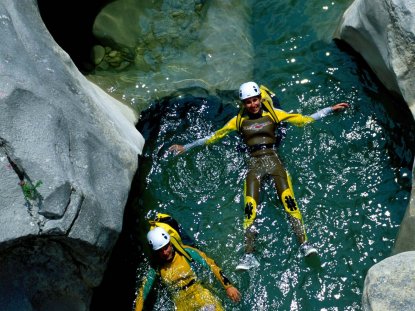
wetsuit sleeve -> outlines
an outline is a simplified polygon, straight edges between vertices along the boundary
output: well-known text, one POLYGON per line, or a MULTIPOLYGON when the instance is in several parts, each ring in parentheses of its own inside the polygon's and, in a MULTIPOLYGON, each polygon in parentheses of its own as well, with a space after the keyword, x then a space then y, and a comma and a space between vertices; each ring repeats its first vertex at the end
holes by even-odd
POLYGON ((318 120, 325 117, 333 112, 333 109, 331 107, 327 107, 318 111, 311 115, 311 116, 314 120, 318 120))
POLYGON ((205 253, 195 248, 190 247, 186 247, 186 251, 191 255, 192 259, 204 267, 210 269, 225 289, 226 289, 233 286, 229 280, 224 274, 219 266, 215 263, 213 259, 209 258, 205 253))
POLYGON ((215 132, 211 135, 204 138, 199 139, 191 143, 184 145, 185 151, 187 151, 197 146, 214 143, 227 135, 231 132, 236 130, 236 117, 234 117, 223 127, 215 132))
POLYGON ((135 311, 139 311, 143 310, 145 300, 150 292, 153 286, 156 276, 156 271, 152 268, 151 267, 149 271, 146 275, 138 292, 135 302, 135 311))
POLYGON ((313 122, 323 118, 328 115, 332 113, 332 111, 333 111, 331 107, 327 107, 325 108, 320 110, 310 116, 307 116, 299 114, 288 113, 282 110, 278 109, 274 109, 275 112, 280 122, 285 121, 291 124, 298 126, 302 126, 313 122))

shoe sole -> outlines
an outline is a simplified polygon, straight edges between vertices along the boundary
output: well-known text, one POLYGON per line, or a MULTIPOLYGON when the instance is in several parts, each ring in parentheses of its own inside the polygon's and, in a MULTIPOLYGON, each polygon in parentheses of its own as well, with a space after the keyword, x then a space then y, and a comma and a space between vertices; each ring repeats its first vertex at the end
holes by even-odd
POLYGON ((238 270, 248 270, 256 268, 258 268, 260 265, 258 262, 258 264, 250 266, 245 265, 241 264, 237 265, 235 269, 238 270))
POLYGON ((243 265, 239 265, 234 269, 239 270, 248 270, 251 268, 243 265))
POLYGON ((318 255, 318 252, 315 250, 311 250, 313 251, 310 251, 306 254, 304 255, 305 257, 316 256, 318 255))

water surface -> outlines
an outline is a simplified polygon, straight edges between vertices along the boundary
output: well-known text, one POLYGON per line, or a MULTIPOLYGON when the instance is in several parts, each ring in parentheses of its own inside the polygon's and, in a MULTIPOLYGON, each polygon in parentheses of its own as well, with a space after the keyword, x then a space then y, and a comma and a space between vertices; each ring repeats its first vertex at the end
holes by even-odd
MULTIPOLYGON (((389 256, 410 196, 412 153, 408 143, 414 139, 403 130, 411 125, 410 111, 405 106, 386 92, 364 63, 349 50, 336 44, 331 37, 338 20, 351 1, 261 1, 256 3, 251 25, 255 40, 255 58, 254 79, 259 83, 265 84, 277 93, 285 110, 309 114, 338 102, 347 101, 352 106, 346 111, 337 113, 305 127, 288 126, 287 133, 278 151, 292 177, 296 198, 303 215, 309 238, 319 250, 319 260, 309 261, 302 257, 282 206, 276 197, 271 182, 264 183, 256 225, 259 232, 256 246, 261 268, 247 273, 234 270, 243 251, 243 188, 246 154, 239 136, 231 135, 215 145, 198 147, 176 158, 166 151, 172 143, 187 143, 210 134, 237 113, 236 101, 233 90, 214 97, 199 88, 184 90, 172 97, 151 103, 150 108, 143 112, 138 128, 146 139, 140 170, 126 216, 124 231, 101 290, 116 291, 114 281, 121 277, 129 279, 121 287, 127 300, 124 304, 130 307, 139 276, 145 274, 145 267, 140 264, 147 252, 142 246, 146 231, 146 217, 153 217, 156 211, 172 214, 194 237, 200 247, 218 263, 241 291, 244 300, 239 304, 232 304, 216 282, 211 288, 222 299, 227 310, 361 310, 361 297, 366 272, 374 264, 389 256), (401 116, 395 110, 408 111, 401 116)), ((154 310, 169 310, 170 301, 161 295, 153 297, 154 310)))

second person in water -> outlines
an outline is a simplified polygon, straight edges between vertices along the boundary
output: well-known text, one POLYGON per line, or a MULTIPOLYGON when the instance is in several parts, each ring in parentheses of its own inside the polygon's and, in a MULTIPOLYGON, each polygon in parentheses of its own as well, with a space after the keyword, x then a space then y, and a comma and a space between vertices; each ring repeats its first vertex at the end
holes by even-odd
POLYGON ((272 176, 278 196, 288 215, 292 228, 295 233, 303 255, 308 256, 317 253, 317 249, 308 241, 301 213, 298 207, 289 175, 276 151, 275 144, 277 140, 276 130, 282 121, 298 126, 302 126, 320 119, 335 111, 344 109, 348 107, 348 103, 342 102, 318 111, 310 116, 286 112, 273 106, 273 99, 275 95, 264 86, 259 87, 256 82, 246 82, 239 87, 239 97, 242 102, 241 111, 221 128, 209 136, 185 145, 174 144, 168 149, 176 154, 180 154, 196 146, 214 143, 233 131, 239 131, 250 153, 250 158, 248 162, 248 171, 245 179, 244 192, 244 234, 245 254, 236 268, 246 270, 260 265, 254 255, 254 242, 256 231, 254 223, 259 202, 259 191, 262 180, 267 176, 272 176))
POLYGON ((218 297, 211 292, 203 283, 199 277, 202 272, 210 272, 214 275, 224 288, 229 299, 236 303, 240 301, 241 295, 239 291, 229 280, 224 274, 219 266, 203 252, 196 248, 182 244, 175 237, 170 235, 163 227, 155 227, 148 232, 147 237, 148 242, 152 250, 152 263, 143 280, 135 301, 135 311, 143 311, 145 302, 155 284, 156 279, 161 280, 163 285, 165 285, 172 296, 175 307, 173 308, 178 311, 223 311, 224 309, 218 297))

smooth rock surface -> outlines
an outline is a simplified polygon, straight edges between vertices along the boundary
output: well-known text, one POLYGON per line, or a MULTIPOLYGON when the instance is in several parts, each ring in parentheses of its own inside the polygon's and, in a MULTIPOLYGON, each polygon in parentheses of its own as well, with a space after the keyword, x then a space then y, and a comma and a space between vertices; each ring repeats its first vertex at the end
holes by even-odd
POLYGON ((415 310, 415 298, 414 294, 415 284, 415 251, 401 253, 388 258, 371 267, 368 272, 365 281, 362 304, 364 310, 371 311, 406 311, 415 310))
POLYGON ((35 0, 5 0, 0 3, 0 21, 2 36, 0 50, 0 311, 20 310, 88 310, 93 288, 100 284, 112 249, 122 228, 123 213, 134 175, 138 167, 138 157, 142 151, 144 140, 135 127, 137 116, 132 109, 117 101, 85 78, 74 65, 70 58, 53 40, 40 17, 35 0))
MULTIPOLYGON (((345 41, 357 52, 362 56, 386 88, 402 97, 415 117, 415 73, 414 69, 415 55, 415 1, 395 0, 381 0, 377 1, 365 0, 355 0, 346 11, 334 35, 335 38, 345 41)), ((366 276, 362 304, 364 310, 371 311, 392 311, 415 310, 415 264, 415 223, 414 186, 412 186, 411 198, 394 245, 392 256, 371 267, 366 276)), ((414 169, 412 169, 412 184, 414 184, 414 169)))
POLYGON ((415 65, 415 0, 355 0, 344 14, 339 26, 334 35, 335 38, 340 39, 346 42, 356 51, 362 56, 386 88, 402 96, 411 110, 413 115, 415 115, 415 72, 413 69, 415 65))

